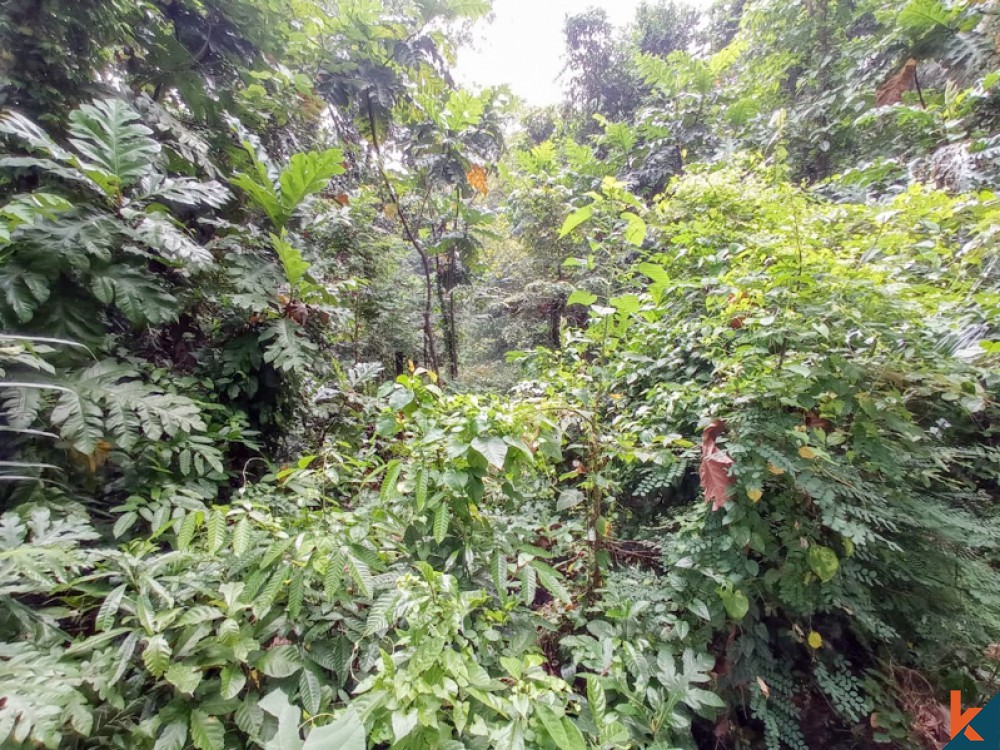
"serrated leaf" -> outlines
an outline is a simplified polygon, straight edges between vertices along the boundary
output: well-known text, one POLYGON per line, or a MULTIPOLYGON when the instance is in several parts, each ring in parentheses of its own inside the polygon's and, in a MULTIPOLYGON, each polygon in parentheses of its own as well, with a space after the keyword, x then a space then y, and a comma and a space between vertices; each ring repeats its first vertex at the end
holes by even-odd
POLYGON ((506 601, 507 595, 508 565, 506 558, 499 549, 494 556, 491 570, 494 584, 501 602, 506 601))
POLYGON ((399 460, 393 460, 387 466, 386 473, 380 489, 380 501, 384 504, 396 495, 397 491, 397 485, 401 471, 402 465, 399 460))

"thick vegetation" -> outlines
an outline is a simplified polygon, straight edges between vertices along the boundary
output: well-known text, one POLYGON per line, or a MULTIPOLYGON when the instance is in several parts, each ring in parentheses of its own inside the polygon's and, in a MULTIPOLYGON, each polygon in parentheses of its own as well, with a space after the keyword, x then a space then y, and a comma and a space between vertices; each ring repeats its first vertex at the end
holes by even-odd
POLYGON ((624 30, 593 9, 565 21, 568 94, 563 108, 527 109, 504 90, 462 91, 448 72, 467 27, 490 13, 487 0, 10 0, 0 11, 4 64, 0 136, 0 745, 11 748, 585 750, 589 748, 938 748, 948 739, 947 691, 975 706, 1000 690, 1000 199, 989 189, 1000 169, 997 3, 968 0, 724 2, 703 13, 663 0, 644 4, 624 30))

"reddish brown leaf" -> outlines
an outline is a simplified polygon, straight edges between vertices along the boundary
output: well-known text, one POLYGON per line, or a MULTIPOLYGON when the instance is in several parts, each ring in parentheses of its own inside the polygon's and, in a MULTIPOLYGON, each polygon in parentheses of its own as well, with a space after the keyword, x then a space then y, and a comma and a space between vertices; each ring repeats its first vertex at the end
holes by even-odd
POLYGON ((906 62, 901 70, 890 78, 877 90, 875 100, 876 106, 884 106, 901 103, 903 93, 916 87, 916 79, 917 61, 911 57, 906 62))
POLYGON ((713 504, 713 511, 717 511, 725 502, 734 480, 729 474, 729 470, 734 462, 727 454, 716 446, 716 441, 718 437, 725 428, 725 421, 715 419, 703 433, 702 458, 699 470, 699 476, 706 500, 713 504))

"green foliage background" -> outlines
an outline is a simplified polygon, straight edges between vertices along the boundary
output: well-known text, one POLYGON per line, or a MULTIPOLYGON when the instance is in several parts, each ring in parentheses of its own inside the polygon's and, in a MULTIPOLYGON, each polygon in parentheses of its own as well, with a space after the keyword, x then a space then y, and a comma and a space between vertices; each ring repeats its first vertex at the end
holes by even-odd
POLYGON ((3 747, 316 750, 323 748, 479 749, 940 747, 949 737, 940 709, 952 689, 974 706, 996 694, 1000 669, 1000 366, 997 159, 998 9, 992 0, 723 2, 702 13, 668 1, 645 3, 622 30, 594 9, 566 19, 567 97, 562 107, 529 109, 504 90, 464 91, 450 77, 457 45, 491 5, 467 0, 186 0, 13 2, 0 9, 4 64, 0 108, 0 743, 3 747))

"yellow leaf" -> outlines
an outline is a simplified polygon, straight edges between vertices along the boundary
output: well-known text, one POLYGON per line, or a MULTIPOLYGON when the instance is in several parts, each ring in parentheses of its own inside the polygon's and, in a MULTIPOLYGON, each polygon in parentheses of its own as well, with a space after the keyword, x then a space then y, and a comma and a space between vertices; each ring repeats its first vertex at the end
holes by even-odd
POLYGON ((815 631, 811 631, 808 636, 807 641, 810 647, 814 649, 820 649, 823 645, 823 638, 819 633, 815 631))
POLYGON ((753 488, 748 490, 747 491, 747 495, 751 501, 755 503, 759 501, 762 497, 762 490, 758 488, 753 488))
POLYGON ((798 453, 802 458, 809 460, 816 458, 816 453, 811 447, 807 446, 803 446, 799 448, 798 453))
POLYGON ((772 475, 779 476, 785 473, 784 469, 782 469, 774 464, 769 462, 768 466, 768 470, 772 475))
POLYGON ((388 203, 383 207, 383 212, 386 217, 390 219, 394 219, 399 216, 398 206, 394 203, 388 203))

